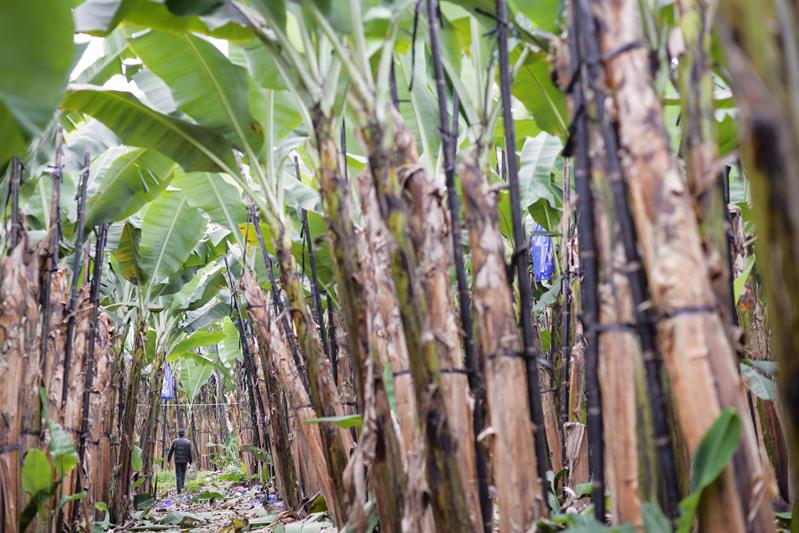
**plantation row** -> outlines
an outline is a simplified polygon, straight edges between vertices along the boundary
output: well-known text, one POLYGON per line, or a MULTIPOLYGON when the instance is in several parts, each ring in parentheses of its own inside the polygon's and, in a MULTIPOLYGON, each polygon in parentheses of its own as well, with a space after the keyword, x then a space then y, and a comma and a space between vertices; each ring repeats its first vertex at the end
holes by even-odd
MULTIPOLYGON (((178 428, 186 430, 198 469, 242 468, 226 475, 283 506, 272 527, 325 514, 340 531, 774 531, 790 526, 796 476, 796 365, 799 166, 794 160, 799 133, 797 6, 781 1, 474 0, 350 0, 86 0, 0 1, 0 191, 5 201, 0 250, 0 531, 136 528, 170 503, 171 488, 159 487, 178 428)), ((224 526, 233 531, 266 524, 241 519, 224 526)))

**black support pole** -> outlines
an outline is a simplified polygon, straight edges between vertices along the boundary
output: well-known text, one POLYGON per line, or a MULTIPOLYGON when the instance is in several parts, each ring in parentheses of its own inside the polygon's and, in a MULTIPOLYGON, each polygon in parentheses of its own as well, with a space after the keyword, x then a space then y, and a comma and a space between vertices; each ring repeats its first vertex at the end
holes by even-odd
POLYGON ((22 231, 20 222, 19 205, 19 193, 22 171, 22 165, 19 157, 14 157, 11 162, 11 171, 9 189, 9 194, 11 202, 11 218, 10 241, 10 246, 11 250, 15 249, 20 239, 22 231))
MULTIPOLYGON (((301 216, 303 231, 307 248, 311 273, 310 277, 312 298, 314 303, 315 317, 320 330, 320 336, 325 354, 330 360, 330 348, 327 336, 320 293, 314 251, 314 246, 309 227, 307 211, 301 208, 301 216)), ((298 158, 295 154, 294 159, 296 177, 297 181, 301 182, 301 178, 298 158)))
POLYGON ((531 283, 529 274, 530 256, 521 216, 521 205, 516 154, 516 142, 512 112, 511 85, 507 36, 508 25, 506 0, 496 0, 497 34, 499 56, 498 61, 506 150, 505 162, 507 166, 511 205, 511 212, 515 250, 513 255, 519 283, 520 303, 520 311, 527 376, 529 409, 534 426, 538 473, 542 488, 547 486, 546 473, 549 462, 543 413, 538 376, 538 356, 533 328, 531 283))
POLYGON ((336 329, 334 321, 334 315, 332 299, 329 291, 326 296, 327 302, 328 326, 328 331, 330 350, 330 357, 334 382, 337 386, 339 385, 338 376, 338 346, 336 338, 336 329))
POLYGON ((564 156, 563 203, 565 210, 564 231, 562 237, 561 253, 563 258, 562 281, 562 295, 563 303, 561 313, 561 380, 560 403, 561 429, 561 457, 563 466, 567 464, 566 434, 565 426, 569 421, 569 397, 571 353, 571 323, 572 291, 571 252, 570 247, 572 239, 572 232, 571 215, 568 211, 571 207, 571 187, 570 158, 564 156))
MULTIPOLYGON (((575 187, 578 198, 577 223, 578 228, 580 265, 582 273, 581 294, 582 313, 581 318, 586 344, 585 350, 587 413, 587 424, 589 444, 589 470, 592 486, 592 498, 595 518, 603 523, 606 519, 605 513, 604 456, 603 425, 598 370, 598 339, 596 327, 598 316, 598 273, 595 246, 593 205, 590 181, 590 166, 588 126, 584 109, 585 101, 582 83, 576 83, 573 98, 576 117, 575 132, 576 149, 575 166, 575 187)), ((582 58, 579 38, 581 17, 578 9, 573 9, 574 18, 571 29, 572 44, 571 49, 573 69, 582 69, 582 58)))
MULTIPOLYGON (((59 248, 61 235, 60 220, 60 195, 61 183, 63 175, 62 162, 63 134, 61 127, 56 127, 55 136, 55 151, 54 164, 52 168, 52 190, 50 211, 51 217, 51 228, 55 228, 46 262, 46 267, 41 284, 40 299, 40 304, 42 308, 42 321, 40 345, 40 358, 39 363, 41 380, 47 376, 47 351, 50 335, 50 307, 52 274, 58 269, 59 255, 59 248)), ((64 381, 68 379, 65 374, 64 381)))
POLYGON ((637 235, 628 202, 626 185, 618 152, 618 143, 615 131, 605 116, 605 94, 597 82, 602 76, 599 58, 600 54, 590 5, 581 0, 580 11, 581 28, 579 33, 585 48, 588 78, 586 82, 592 89, 597 122, 600 128, 608 165, 608 179, 613 197, 613 204, 627 265, 627 275, 638 328, 653 424, 656 451, 659 463, 663 489, 662 503, 666 514, 673 519, 677 518, 680 496, 669 426, 665 395, 660 377, 660 356, 657 348, 654 316, 645 304, 649 299, 648 289, 642 263, 637 246, 637 235))
POLYGON ((289 318, 288 313, 283 312, 285 308, 279 294, 279 287, 274 273, 273 264, 271 259, 267 252, 264 238, 259 223, 259 218, 254 206, 250 206, 250 218, 254 226, 266 270, 268 274, 271 286, 270 294, 273 306, 273 310, 280 323, 292 354, 293 359, 307 394, 310 394, 310 388, 295 334, 289 318))
MULTIPOLYGON (((75 490, 76 494, 82 490, 81 474, 85 457, 86 443, 88 435, 90 400, 94 377, 94 358, 97 333, 100 302, 99 294, 102 278, 102 269, 107 236, 108 224, 104 224, 100 226, 95 245, 95 253, 92 278, 90 290, 90 300, 92 311, 84 376, 82 403, 82 413, 78 452, 79 462, 79 467, 76 471, 75 490)), ((71 523, 77 521, 79 506, 76 502, 72 507, 71 523)), ((69 381, 66 373, 63 378, 65 383, 69 381)))
POLYGON ((63 379, 61 399, 62 409, 66 403, 69 385, 69 373, 73 348, 72 346, 74 337, 76 322, 76 311, 78 300, 78 287, 80 276, 82 256, 82 250, 84 239, 84 229, 86 191, 90 168, 90 157, 87 152, 84 156, 84 166, 77 194, 77 218, 72 278, 66 313, 67 317, 67 325, 65 337, 63 368, 63 379))

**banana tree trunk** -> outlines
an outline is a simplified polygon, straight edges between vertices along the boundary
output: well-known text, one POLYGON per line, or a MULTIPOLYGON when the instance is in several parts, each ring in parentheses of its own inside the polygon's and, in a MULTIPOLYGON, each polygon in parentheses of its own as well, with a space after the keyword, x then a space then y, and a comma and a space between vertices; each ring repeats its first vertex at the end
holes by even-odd
POLYGON ((414 137, 406 127, 398 112, 394 112, 394 147, 399 165, 397 171, 399 181, 404 184, 403 190, 408 216, 408 230, 415 249, 421 286, 428 300, 428 326, 433 335, 441 367, 441 378, 450 429, 458 444, 456 451, 467 509, 472 527, 475 531, 484 530, 477 474, 472 402, 457 319, 450 295, 450 272, 452 267, 450 225, 449 215, 444 205, 445 192, 440 184, 432 184, 419 162, 414 137))
MULTIPOLYGON (((338 159, 331 118, 316 109, 314 116, 315 139, 319 156, 319 168, 317 173, 327 218, 339 297, 346 322, 350 344, 350 353, 355 373, 359 404, 373 416, 373 420, 390 421, 382 426, 369 425, 372 448, 371 454, 364 443, 359 442, 359 448, 363 445, 359 459, 364 468, 371 465, 372 489, 378 502, 381 530, 401 531, 404 478, 397 436, 394 430, 382 377, 383 360, 377 351, 377 337, 367 314, 368 306, 365 279, 371 274, 363 268, 358 256, 357 238, 352 218, 351 186, 338 171, 338 159), (371 364, 371 378, 367 384, 365 368, 371 364), (375 456, 376 440, 385 452, 375 456), (366 405, 366 387, 370 387, 369 396, 372 405, 366 405)), ((366 494, 356 490, 363 498, 358 498, 361 515, 366 501, 366 494)))
MULTIPOLYGON (((280 272, 281 282, 287 294, 290 310, 297 334, 298 342, 304 361, 310 390, 310 404, 319 417, 339 416, 343 414, 337 389, 333 381, 329 360, 325 356, 305 298, 303 285, 298 275, 296 261, 291 249, 291 241, 286 228, 281 223, 280 227, 273 228, 278 260, 281 268, 280 272)), ((337 524, 344 524, 347 510, 350 504, 350 495, 344 486, 343 475, 353 443, 350 433, 331 424, 321 424, 319 429, 321 433, 328 472, 326 476, 336 489, 331 494, 332 499, 327 503, 332 507, 337 524)), ((309 409, 301 409, 304 417, 309 409)))
POLYGON ((464 196, 465 220, 471 244, 473 283, 473 298, 480 350, 485 356, 485 378, 491 426, 493 430, 493 471, 500 511, 500 530, 504 532, 526 531, 533 526, 534 522, 547 514, 546 499, 538 478, 535 436, 528 410, 521 408, 527 405, 527 385, 524 360, 514 355, 522 349, 513 307, 513 296, 509 288, 504 259, 504 246, 499 229, 496 200, 490 191, 480 164, 480 145, 475 145, 461 160, 460 173, 464 196))
POLYGON ((118 468, 115 475, 111 511, 112 521, 117 524, 122 524, 126 521, 129 511, 130 480, 132 472, 131 464, 135 433, 136 418, 141 377, 145 359, 146 331, 146 318, 140 311, 135 320, 134 333, 134 348, 132 362, 128 373, 125 408, 121 418, 119 454, 117 460, 118 468))
MULTIPOLYGON (((292 454, 289 436, 288 418, 284 403, 281 399, 283 392, 283 387, 279 384, 273 362, 268 353, 265 341, 262 337, 259 341, 259 358, 264 378, 266 393, 266 402, 269 412, 268 418, 272 458, 275 467, 278 491, 289 509, 298 510, 301 504, 301 497, 295 464, 295 459, 292 454)), ((242 284, 245 288, 245 292, 254 293, 253 281, 248 273, 242 276, 242 284)), ((257 329, 259 324, 251 308, 248 312, 257 329)))
POLYGON ((364 173, 357 177, 360 201, 365 228, 363 248, 361 252, 362 264, 370 263, 373 285, 369 290, 374 296, 369 298, 370 314, 377 339, 377 349, 383 361, 387 361, 393 375, 394 395, 397 408, 396 414, 401 436, 402 454, 407 480, 403 524, 407 529, 429 531, 435 528, 432 513, 423 504, 423 494, 426 488, 423 444, 417 426, 419 414, 411 376, 408 355, 394 283, 391 272, 388 235, 380 215, 371 175, 364 173))
POLYGON ((799 87, 799 61, 796 40, 799 17, 795 3, 774 0, 755 4, 733 0, 720 4, 724 22, 720 32, 727 56, 734 95, 740 106, 741 118, 739 125, 743 166, 751 185, 754 216, 759 235, 757 265, 764 278, 772 335, 773 349, 780 366, 779 379, 787 417, 787 439, 792 458, 791 467, 794 499, 799 487, 799 404, 796 385, 799 375, 799 312, 795 304, 799 296, 799 273, 796 268, 799 251, 799 236, 796 205, 799 194, 799 171, 796 148, 799 137, 799 109, 797 98, 799 87))
POLYGON ((283 334, 272 315, 262 291, 250 276, 244 276, 243 281, 248 307, 260 339, 264 344, 270 362, 274 367, 287 395, 289 407, 296 417, 298 432, 304 446, 304 451, 310 458, 328 505, 339 504, 329 508, 335 513, 334 518, 337 523, 345 524, 346 516, 344 510, 340 508, 341 497, 335 493, 339 480, 332 478, 329 463, 329 455, 325 450, 324 429, 322 424, 309 424, 304 422, 317 416, 292 358, 283 334))
MULTIPOLYGON (((770 509, 770 483, 761 465, 743 388, 735 363, 735 358, 721 319, 714 311, 715 299, 703 253, 699 231, 682 174, 670 149, 663 121, 663 112, 649 73, 647 53, 637 47, 618 54, 611 53, 640 38, 636 5, 624 0, 607 0, 598 7, 599 52, 608 55, 604 65, 619 113, 620 148, 627 154, 623 161, 630 193, 633 215, 654 304, 661 316, 658 331, 681 428, 689 449, 693 453, 707 430, 726 406, 738 410, 742 424, 742 442, 732 466, 728 466, 703 498, 700 513, 700 526, 713 531, 774 531, 773 515, 770 509)), ((581 2, 586 18, 592 20, 588 3, 581 2)))
POLYGON ((418 447, 417 418, 418 414, 409 367, 408 354, 393 280, 391 276, 388 235, 378 209, 373 182, 366 172, 357 177, 361 209, 365 228, 365 239, 372 268, 374 272, 375 293, 372 301, 381 320, 376 326, 378 338, 385 342, 385 352, 393 374, 395 398, 397 406, 397 415, 404 452, 408 453, 418 447))
POLYGON ((597 255, 599 266, 599 325, 598 345, 600 352, 599 371, 603 416, 603 430, 605 442, 613 444, 605 448, 606 477, 611 498, 611 514, 614 523, 631 523, 638 530, 643 530, 643 524, 639 491, 639 451, 635 368, 641 354, 635 329, 618 326, 635 322, 628 278, 623 273, 627 262, 618 234, 617 222, 611 217, 611 196, 604 157, 592 152, 594 216, 597 255))
POLYGON ((11 251, 11 255, 0 260, 0 345, 0 412, 6 414, 0 418, 0 525, 4 531, 17 531, 23 503, 21 491, 20 469, 23 453, 21 439, 22 420, 23 412, 20 408, 19 403, 25 373, 36 374, 36 368, 31 368, 31 356, 25 354, 35 354, 38 308, 37 301, 38 257, 31 252, 24 234, 17 247, 11 251))
MULTIPOLYGON (((443 301, 428 303, 423 287, 414 243, 408 234, 411 218, 404 204, 397 170, 392 163, 389 143, 384 126, 373 119, 365 117, 361 132, 367 146, 369 165, 376 191, 382 217, 392 238, 390 245, 392 277, 394 278, 419 414, 418 427, 425 441, 426 451, 425 459, 432 511, 437 528, 442 531, 458 531, 482 527, 480 521, 473 521, 467 507, 467 501, 461 480, 461 469, 456 454, 461 445, 471 443, 471 439, 457 440, 452 430, 447 410, 446 394, 442 386, 441 365, 449 365, 448 353, 441 353, 439 343, 435 338, 436 333, 446 335, 446 331, 433 327, 432 314, 436 305, 443 306, 443 301)), ((479 501, 469 498, 471 509, 479 509, 479 501)))
POLYGON ((165 372, 166 354, 164 350, 159 350, 155 357, 151 367, 149 399, 146 418, 141 437, 142 459, 143 468, 142 473, 144 480, 140 492, 152 494, 153 462, 155 458, 155 446, 158 436, 157 431, 157 423, 161 400, 161 386, 165 372))
MULTIPOLYGON (((114 443, 112 439, 114 423, 116 388, 112 382, 118 367, 114 345, 114 325, 109 316, 103 313, 100 318, 97 351, 101 354, 98 360, 96 381, 97 385, 97 394, 93 395, 90 417, 92 422, 91 429, 91 437, 93 442, 98 442, 94 450, 89 452, 97 455, 92 458, 93 472, 90 472, 92 481, 91 486, 91 507, 98 502, 103 502, 107 504, 110 500, 110 491, 111 473, 114 467, 113 457, 114 443)), ((102 520, 100 510, 93 513, 95 519, 102 520)))

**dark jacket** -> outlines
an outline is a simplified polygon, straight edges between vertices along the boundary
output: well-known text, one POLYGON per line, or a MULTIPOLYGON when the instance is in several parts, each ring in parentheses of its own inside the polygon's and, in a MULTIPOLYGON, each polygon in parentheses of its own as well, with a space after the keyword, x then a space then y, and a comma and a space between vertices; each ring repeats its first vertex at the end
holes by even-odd
POLYGON ((171 461, 174 453, 174 460, 176 464, 181 463, 183 464, 192 462, 192 446, 190 441, 183 437, 179 437, 178 439, 174 440, 170 448, 167 461, 171 461))

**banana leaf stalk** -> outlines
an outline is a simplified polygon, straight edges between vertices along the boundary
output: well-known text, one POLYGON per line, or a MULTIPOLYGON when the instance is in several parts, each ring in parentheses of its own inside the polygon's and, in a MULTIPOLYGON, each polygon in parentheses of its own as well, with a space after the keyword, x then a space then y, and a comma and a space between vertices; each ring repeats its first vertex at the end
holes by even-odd
POLYGON ((519 282, 520 304, 524 355, 526 366, 528 389, 528 402, 531 416, 535 429, 535 439, 538 473, 542 487, 546 485, 546 472, 550 462, 547 450, 545 426, 538 375, 538 354, 535 345, 532 317, 532 297, 529 271, 530 257, 521 216, 521 205, 516 154, 516 142, 512 112, 511 89, 507 32, 508 24, 507 0, 496 0, 498 62, 506 152, 505 162, 507 166, 511 205, 511 215, 515 248, 513 256, 519 282))
MULTIPOLYGON (((645 304, 649 299, 647 284, 638 250, 637 237, 627 197, 627 193, 618 152, 618 142, 615 131, 605 117, 606 95, 597 82, 601 74, 597 63, 589 62, 587 69, 587 82, 594 96, 594 108, 605 148, 609 182, 613 199, 613 203, 626 263, 626 271, 635 314, 635 321, 640 340, 654 433, 654 439, 663 485, 662 506, 667 515, 673 519, 677 517, 680 493, 669 427, 665 395, 661 381, 660 355, 656 345, 656 334, 654 316, 645 304)), ((588 58, 599 56, 595 32, 588 31, 580 34, 588 58)))
MULTIPOLYGON (((90 398, 92 390, 94 377, 94 366, 96 341, 98 333, 98 322, 100 302, 99 293, 101 284, 105 247, 108 229, 108 223, 100 226, 95 245, 95 254, 90 293, 90 302, 92 306, 92 310, 84 376, 82 404, 82 415, 78 449, 79 467, 76 472, 76 481, 74 494, 79 493, 82 489, 81 473, 85 471, 84 464, 87 437, 89 425, 89 416, 90 398)), ((78 513, 79 505, 72 505, 71 523, 75 523, 78 513)), ((82 184, 82 195, 85 195, 85 182, 88 175, 88 164, 84 171, 84 180, 82 184)), ((86 165, 90 161, 87 153, 83 161, 86 165)), ((76 254, 80 247, 76 246, 76 254)), ((82 226, 82 221, 79 221, 79 226, 82 226)))
POLYGON ((452 123, 448 120, 445 77, 441 57, 438 12, 439 8, 437 0, 427 0, 427 8, 431 51, 432 55, 438 103, 439 125, 442 141, 447 199, 451 223, 450 228, 458 292, 459 308, 464 354, 464 362, 468 372, 469 388, 475 401, 473 413, 477 479, 480 505, 484 531, 489 532, 491 528, 493 514, 489 497, 486 455, 477 438, 484 426, 484 394, 481 373, 481 365, 476 356, 473 336, 474 328, 471 311, 472 305, 465 269, 465 264, 460 225, 461 207, 455 183, 455 167, 456 163, 459 109, 458 104, 458 93, 453 89, 452 106, 452 123))
MULTIPOLYGON (((64 349, 63 375, 68 376, 73 350, 73 343, 76 321, 75 313, 78 300, 78 287, 81 270, 82 252, 84 237, 86 191, 90 168, 90 156, 87 152, 84 156, 84 166, 77 194, 77 220, 75 238, 75 252, 73 262, 72 279, 67 309, 67 324, 64 349)), ((62 407, 66 404, 69 385, 69 380, 64 378, 62 387, 61 402, 62 407)))
MULTIPOLYGON (((585 351, 585 377, 588 413, 587 418, 589 445, 589 469, 592 486, 592 497, 595 519, 605 522, 604 444, 603 439, 603 426, 598 369, 598 342, 596 326, 598 315, 598 273, 595 249, 593 204, 590 183, 589 137, 586 114, 582 111, 585 101, 582 82, 574 85, 573 99, 576 118, 575 131, 576 153, 575 162, 575 189, 578 196, 577 220, 579 243, 579 255, 582 277, 580 285, 582 310, 581 319, 586 342, 585 351)), ((581 20, 584 15, 580 10, 574 8, 571 30, 572 43, 571 50, 571 63, 576 68, 582 68, 582 57, 579 35, 585 22, 581 20)))

